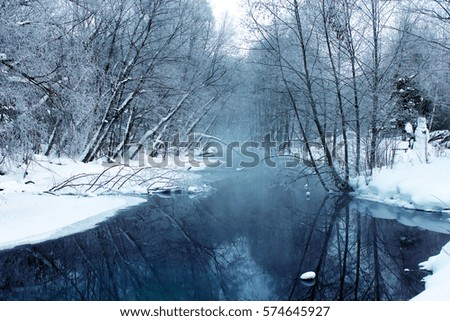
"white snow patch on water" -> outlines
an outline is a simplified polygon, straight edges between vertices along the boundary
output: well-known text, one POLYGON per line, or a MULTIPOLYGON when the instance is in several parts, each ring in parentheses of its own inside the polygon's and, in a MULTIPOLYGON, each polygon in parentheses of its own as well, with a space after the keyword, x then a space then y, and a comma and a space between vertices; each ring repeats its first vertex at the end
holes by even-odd
POLYGON ((307 273, 303 273, 300 277, 301 280, 314 280, 316 277, 316 273, 314 272, 305 272, 307 273))

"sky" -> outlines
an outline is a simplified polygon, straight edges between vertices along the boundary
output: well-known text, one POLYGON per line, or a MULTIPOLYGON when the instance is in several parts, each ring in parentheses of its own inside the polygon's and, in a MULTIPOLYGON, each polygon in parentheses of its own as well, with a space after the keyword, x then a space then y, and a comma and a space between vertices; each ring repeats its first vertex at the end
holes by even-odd
POLYGON ((216 19, 220 20, 227 14, 227 12, 230 17, 235 17, 238 15, 239 9, 239 4, 240 0, 209 0, 210 3, 214 14, 216 19))
POLYGON ((245 9, 242 8, 242 4, 246 2, 243 0, 207 0, 209 1, 215 18, 218 23, 216 26, 220 28, 225 17, 227 17, 227 24, 231 25, 231 30, 233 30, 236 36, 231 39, 235 47, 239 49, 239 54, 244 56, 247 52, 248 48, 246 39, 248 35, 247 29, 241 25, 241 21, 245 16, 245 9))

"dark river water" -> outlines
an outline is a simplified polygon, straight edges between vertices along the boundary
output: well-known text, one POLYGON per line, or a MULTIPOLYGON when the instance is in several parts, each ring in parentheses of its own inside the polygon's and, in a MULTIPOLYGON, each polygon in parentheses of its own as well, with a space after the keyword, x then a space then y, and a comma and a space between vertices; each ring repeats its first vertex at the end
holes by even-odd
POLYGON ((312 188, 310 199, 306 196, 305 180, 285 186, 278 175, 253 175, 250 171, 230 175, 214 183, 212 192, 201 195, 181 193, 170 196, 149 196, 147 203, 121 211, 115 216, 94 229, 60 239, 0 252, 0 300, 407 300, 424 290, 424 285, 420 280, 427 274, 416 269, 419 263, 438 253, 450 239, 450 224, 447 218, 439 215, 399 209, 363 201, 356 201, 347 196, 326 195, 312 188), (317 282, 306 284, 298 277, 306 271, 316 271, 317 282))

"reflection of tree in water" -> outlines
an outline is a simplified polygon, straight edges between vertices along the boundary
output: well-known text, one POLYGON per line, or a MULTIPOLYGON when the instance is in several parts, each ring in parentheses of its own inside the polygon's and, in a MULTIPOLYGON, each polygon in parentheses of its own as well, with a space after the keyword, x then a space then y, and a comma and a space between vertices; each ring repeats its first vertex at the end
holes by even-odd
MULTIPOLYGON (((198 244, 191 244, 179 230, 173 227, 172 222, 162 215, 152 218, 139 213, 132 218, 122 217, 111 224, 106 224, 94 231, 67 238, 63 242, 59 241, 31 247, 25 247, 18 251, 10 251, 12 255, 4 254, 7 258, 2 261, 2 271, 9 271, 9 276, 2 275, 0 286, 0 297, 22 299, 30 298, 51 299, 103 300, 146 299, 199 299, 216 297, 216 284, 206 284, 204 279, 195 280, 198 275, 210 274, 209 262, 201 255, 208 249, 198 244), (161 240, 168 240, 162 245, 161 240)), ((210 279, 215 283, 215 279, 210 279)))
POLYGON ((244 238, 238 238, 231 243, 222 245, 218 250, 220 257, 220 267, 221 273, 226 279, 226 284, 223 295, 220 299, 234 299, 239 298, 239 300, 275 300, 278 298, 273 292, 274 285, 275 283, 270 274, 266 272, 252 259, 251 248, 248 240, 244 238))
MULTIPOLYGON (((421 231, 417 228, 412 228, 397 224, 387 220, 378 220, 373 218, 367 209, 362 213, 356 208, 349 209, 347 202, 344 207, 337 206, 334 210, 336 215, 329 215, 328 227, 322 233, 323 237, 319 241, 322 245, 321 252, 315 270, 319 276, 314 286, 308 289, 303 288, 297 289, 290 295, 291 299, 310 300, 406 300, 423 290, 423 285, 419 281, 422 276, 420 271, 409 274, 404 273, 404 269, 408 267, 416 268, 418 262, 427 258, 427 253, 438 252, 440 247, 448 240, 448 236, 429 233, 421 231)), ((334 204, 339 205, 339 201, 334 204)))
POLYGON ((206 199, 194 199, 181 195, 174 199, 153 198, 147 203, 112 219, 94 230, 34 246, 26 246, 0 253, 0 299, 87 300, 213 300, 217 299, 236 300, 266 299, 347 300, 408 299, 422 290, 421 275, 402 273, 405 267, 413 268, 449 240, 446 236, 396 224, 392 221, 373 219, 366 206, 363 213, 346 198, 333 197, 317 198, 306 203, 296 191, 225 189, 206 199), (299 274, 312 270, 318 273, 318 281, 310 288, 299 281, 299 274))

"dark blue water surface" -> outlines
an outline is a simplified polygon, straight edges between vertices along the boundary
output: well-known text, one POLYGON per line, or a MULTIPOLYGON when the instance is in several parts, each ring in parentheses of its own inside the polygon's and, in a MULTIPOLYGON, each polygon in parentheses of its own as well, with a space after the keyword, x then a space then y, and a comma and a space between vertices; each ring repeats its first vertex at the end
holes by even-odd
POLYGON ((255 175, 251 171, 238 173, 231 171, 213 184, 213 192, 201 195, 182 193, 171 195, 149 196, 147 203, 121 211, 113 218, 88 231, 56 240, 0 252, 0 300, 407 300, 424 290, 421 280, 426 274, 420 271, 404 272, 405 268, 417 270, 417 264, 437 253, 450 239, 450 224, 446 217, 419 212, 399 209, 368 202, 352 200, 349 196, 324 195, 318 187, 309 187, 311 199, 307 199, 304 180, 288 184, 279 184, 284 178, 278 175, 255 175), (318 277, 315 283, 305 284, 298 277, 306 271, 315 271, 318 277))

